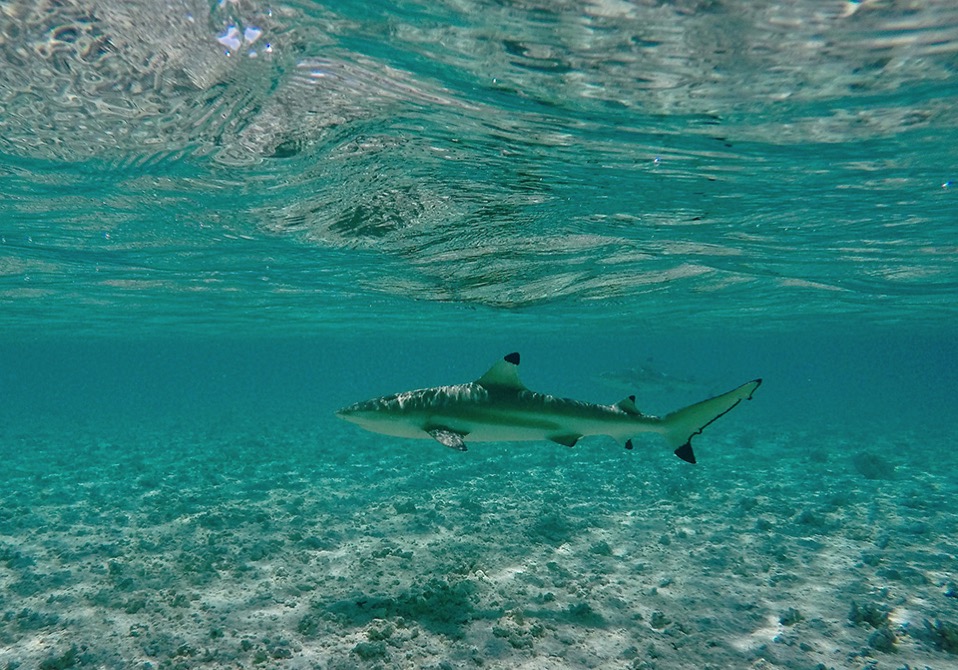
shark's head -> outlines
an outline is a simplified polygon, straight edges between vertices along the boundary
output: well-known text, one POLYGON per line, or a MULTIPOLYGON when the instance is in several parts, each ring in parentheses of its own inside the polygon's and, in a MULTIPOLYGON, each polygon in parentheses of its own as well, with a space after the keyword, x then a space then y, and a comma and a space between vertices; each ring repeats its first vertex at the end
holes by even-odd
POLYGON ((418 436, 422 429, 412 417, 407 416, 394 396, 360 402, 347 406, 335 412, 338 417, 355 424, 366 430, 377 433, 398 436, 418 436))
POLYGON ((336 416, 352 423, 368 428, 370 424, 377 422, 377 416, 382 421, 382 412, 380 407, 373 401, 364 401, 344 407, 336 411, 336 416))

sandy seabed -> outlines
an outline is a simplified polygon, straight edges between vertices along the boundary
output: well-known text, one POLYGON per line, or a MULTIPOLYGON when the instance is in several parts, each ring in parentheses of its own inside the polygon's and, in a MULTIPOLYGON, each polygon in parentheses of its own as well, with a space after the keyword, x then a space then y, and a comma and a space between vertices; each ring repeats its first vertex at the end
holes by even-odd
POLYGON ((628 452, 601 437, 584 440, 573 450, 551 444, 479 444, 460 454, 432 442, 377 437, 340 423, 308 427, 230 418, 214 422, 113 429, 84 425, 4 428, 0 445, 0 668, 631 668, 635 669, 824 668, 958 669, 958 458, 950 449, 958 434, 819 432, 785 428, 717 429, 697 438, 698 466, 683 464, 652 438, 628 452))

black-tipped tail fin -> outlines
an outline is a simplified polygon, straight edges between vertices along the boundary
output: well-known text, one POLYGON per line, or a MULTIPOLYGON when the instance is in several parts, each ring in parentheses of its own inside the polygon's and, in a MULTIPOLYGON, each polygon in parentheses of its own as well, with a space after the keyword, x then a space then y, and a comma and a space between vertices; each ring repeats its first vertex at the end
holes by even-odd
POLYGON ((751 399, 753 393, 763 381, 756 379, 728 392, 673 412, 662 419, 664 435, 677 456, 687 462, 695 464, 696 460, 691 444, 691 438, 701 433, 703 429, 738 405, 742 400, 751 399))
POLYGON ((690 441, 674 450, 674 454, 684 461, 693 464, 697 463, 690 441))

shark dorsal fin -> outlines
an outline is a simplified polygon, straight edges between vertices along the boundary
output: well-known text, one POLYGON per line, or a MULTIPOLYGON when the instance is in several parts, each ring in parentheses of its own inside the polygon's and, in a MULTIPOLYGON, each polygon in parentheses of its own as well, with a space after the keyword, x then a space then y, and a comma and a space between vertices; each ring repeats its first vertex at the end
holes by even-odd
POLYGON ((615 406, 629 415, 640 416, 641 412, 637 408, 635 402, 635 396, 632 395, 618 402, 615 406))
POLYGON ((501 387, 519 390, 526 390, 526 388, 519 379, 518 372, 518 367, 520 359, 519 353, 515 352, 507 355, 497 362, 481 377, 477 381, 478 384, 487 387, 501 387))

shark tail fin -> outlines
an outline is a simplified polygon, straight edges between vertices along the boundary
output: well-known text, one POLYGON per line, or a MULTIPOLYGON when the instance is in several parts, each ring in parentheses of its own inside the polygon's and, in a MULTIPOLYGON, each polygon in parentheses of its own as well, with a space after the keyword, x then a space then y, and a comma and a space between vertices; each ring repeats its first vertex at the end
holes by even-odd
POLYGON ((756 379, 728 392, 697 403, 671 413, 662 418, 662 432, 677 456, 687 462, 695 464, 696 460, 691 444, 691 438, 701 433, 703 429, 738 405, 742 400, 751 399, 753 393, 763 381, 756 379))

